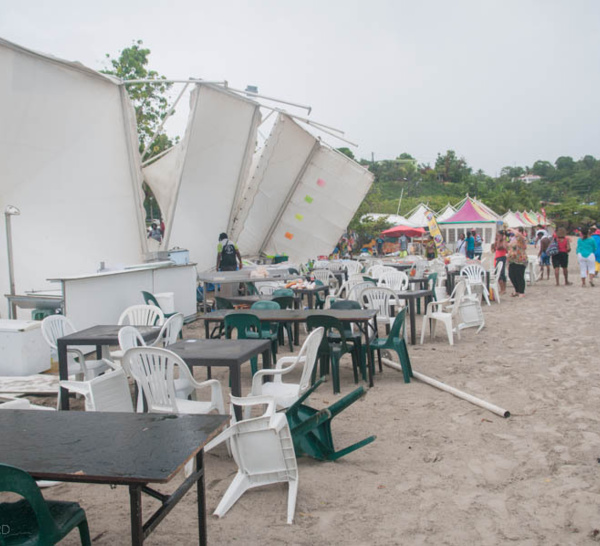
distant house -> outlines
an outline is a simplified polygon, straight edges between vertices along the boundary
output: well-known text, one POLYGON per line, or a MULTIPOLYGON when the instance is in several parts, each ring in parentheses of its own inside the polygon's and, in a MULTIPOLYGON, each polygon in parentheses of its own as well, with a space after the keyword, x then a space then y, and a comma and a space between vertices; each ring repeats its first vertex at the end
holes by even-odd
POLYGON ((518 180, 523 182, 527 184, 530 184, 535 181, 539 181, 543 178, 541 176, 532 174, 524 174, 519 177, 518 180))

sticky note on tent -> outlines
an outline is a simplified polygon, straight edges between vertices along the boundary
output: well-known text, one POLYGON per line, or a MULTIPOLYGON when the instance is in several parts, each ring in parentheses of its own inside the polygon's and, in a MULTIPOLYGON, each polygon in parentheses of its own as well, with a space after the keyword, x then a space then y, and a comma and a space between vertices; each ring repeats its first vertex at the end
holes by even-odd
POLYGON ((292 240, 294 236, 290 232, 286 232, 284 236, 288 239, 291 240, 292 240))
POLYGON ((317 185, 320 187, 324 187, 326 184, 326 182, 321 178, 320 177, 317 181, 317 185))
POLYGON ((309 203, 309 204, 313 202, 313 198, 311 197, 312 196, 306 195, 304 199, 305 201, 305 202, 309 203))
POLYGON ((295 218, 300 221, 304 218, 302 214, 299 213, 295 215, 295 218))

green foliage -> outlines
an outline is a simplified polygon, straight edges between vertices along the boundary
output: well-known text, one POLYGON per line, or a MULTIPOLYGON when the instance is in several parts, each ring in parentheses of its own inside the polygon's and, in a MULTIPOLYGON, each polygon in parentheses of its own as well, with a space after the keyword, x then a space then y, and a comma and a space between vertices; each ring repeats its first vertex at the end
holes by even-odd
MULTIPOLYGON (((151 83, 131 84, 126 86, 129 95, 135 109, 138 131, 140 153, 143 151, 165 117, 168 109, 168 100, 166 95, 172 84, 166 82, 157 84, 151 83)), ((133 80, 148 79, 160 81, 166 79, 155 71, 148 68, 150 49, 143 48, 143 40, 137 40, 129 47, 122 50, 117 58, 112 58, 109 54, 105 54, 112 68, 103 70, 103 73, 112 75, 124 80, 133 80)), ((153 142, 144 159, 151 158, 172 146, 173 142, 167 135, 162 134, 153 142)), ((178 136, 173 141, 178 142, 178 136)))
POLYGON ((355 158, 354 154, 349 148, 345 147, 339 147, 341 148, 337 148, 337 150, 350 158, 354 160, 355 158))
POLYGON ((375 219, 368 217, 361 222, 356 222, 354 229, 357 235, 357 244, 356 249, 359 250, 373 239, 376 239, 381 233, 383 231, 393 226, 394 225, 384 218, 375 219))

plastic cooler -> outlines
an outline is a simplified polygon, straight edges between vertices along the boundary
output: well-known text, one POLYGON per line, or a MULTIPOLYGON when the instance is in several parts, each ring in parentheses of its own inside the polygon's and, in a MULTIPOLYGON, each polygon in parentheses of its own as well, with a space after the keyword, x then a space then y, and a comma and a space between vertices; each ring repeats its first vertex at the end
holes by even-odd
POLYGON ((41 331, 41 322, 30 320, 12 320, 0 319, 0 376, 23 376, 35 374, 48 370, 51 366, 51 355, 50 348, 43 338, 41 331))

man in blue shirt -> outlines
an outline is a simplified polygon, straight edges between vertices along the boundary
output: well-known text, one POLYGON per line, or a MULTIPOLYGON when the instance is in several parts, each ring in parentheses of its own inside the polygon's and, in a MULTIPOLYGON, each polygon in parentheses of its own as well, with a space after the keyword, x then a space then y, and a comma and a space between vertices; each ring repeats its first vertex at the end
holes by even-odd
POLYGON ((467 258, 472 259, 474 258, 475 242, 475 240, 472 232, 470 230, 467 234, 466 242, 467 246, 467 258))

